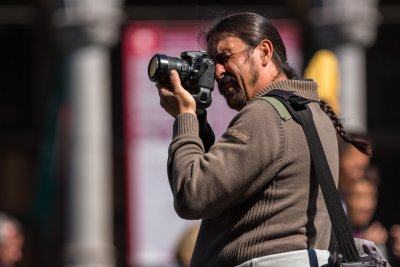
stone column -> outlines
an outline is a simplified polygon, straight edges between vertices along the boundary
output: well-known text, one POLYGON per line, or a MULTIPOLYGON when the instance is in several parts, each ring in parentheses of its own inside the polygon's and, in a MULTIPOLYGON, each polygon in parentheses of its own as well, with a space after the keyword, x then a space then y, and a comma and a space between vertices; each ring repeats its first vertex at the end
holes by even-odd
POLYGON ((116 262, 113 241, 112 170, 112 145, 110 75, 110 48, 116 40, 121 17, 122 6, 119 0, 64 0, 62 4, 54 14, 55 22, 59 29, 61 40, 66 49, 67 66, 67 79, 71 115, 70 134, 71 139, 70 152, 70 173, 68 182, 67 203, 67 230, 65 252, 65 266, 84 267, 108 267, 115 266, 116 262))
POLYGON ((339 60, 341 75, 341 91, 340 100, 342 108, 341 115, 345 127, 350 131, 355 132, 366 133, 368 128, 367 125, 367 104, 366 63, 366 56, 365 49, 372 45, 375 40, 377 28, 379 20, 378 5, 379 0, 335 0, 335 11, 337 15, 339 28, 342 35, 343 41, 336 49, 339 60))
POLYGON ((343 120, 344 125, 348 131, 364 133, 367 131, 367 114, 366 99, 367 95, 366 84, 366 62, 365 49, 372 45, 375 40, 377 28, 380 20, 380 15, 378 9, 378 4, 379 0, 321 0, 313 2, 318 3, 310 9, 309 18, 316 31, 322 32, 317 36, 323 36, 330 41, 331 48, 339 59, 340 71, 340 116, 343 120))

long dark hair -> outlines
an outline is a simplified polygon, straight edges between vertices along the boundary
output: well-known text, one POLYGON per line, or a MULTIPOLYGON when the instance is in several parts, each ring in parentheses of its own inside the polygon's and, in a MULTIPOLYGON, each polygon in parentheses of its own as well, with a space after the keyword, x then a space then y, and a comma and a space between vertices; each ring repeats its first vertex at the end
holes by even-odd
POLYGON ((339 136, 346 142, 351 144, 361 152, 365 154, 365 155, 372 156, 372 147, 369 141, 364 138, 363 139, 355 137, 355 138, 348 134, 346 132, 343 125, 342 125, 341 121, 331 107, 323 100, 320 101, 320 106, 323 111, 328 115, 332 122, 339 136))
POLYGON ((244 12, 246 13, 238 13, 229 15, 216 21, 207 29, 199 33, 199 40, 202 45, 207 48, 207 51, 213 51, 213 46, 220 40, 228 36, 234 36, 239 38, 247 44, 250 48, 254 48, 264 39, 270 40, 274 47, 272 60, 279 69, 279 71, 284 73, 289 79, 298 78, 298 76, 293 68, 288 63, 286 49, 279 33, 270 20, 256 13, 244 12))

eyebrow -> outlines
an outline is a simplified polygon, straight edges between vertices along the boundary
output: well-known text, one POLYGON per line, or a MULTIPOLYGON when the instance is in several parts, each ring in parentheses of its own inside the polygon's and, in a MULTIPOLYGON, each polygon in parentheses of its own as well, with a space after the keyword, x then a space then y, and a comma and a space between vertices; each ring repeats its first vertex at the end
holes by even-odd
POLYGON ((232 53, 226 50, 223 51, 219 53, 214 55, 213 58, 218 61, 219 59, 223 59, 225 57, 232 55, 232 53))
POLYGON ((230 50, 231 49, 226 49, 222 51, 214 56, 213 55, 213 59, 217 61, 223 59, 225 57, 230 57, 241 54, 241 53, 249 51, 249 48, 251 47, 245 47, 245 48, 235 52, 230 50))
POLYGON ((214 55, 215 57, 226 56, 228 54, 227 51, 223 51, 214 55))

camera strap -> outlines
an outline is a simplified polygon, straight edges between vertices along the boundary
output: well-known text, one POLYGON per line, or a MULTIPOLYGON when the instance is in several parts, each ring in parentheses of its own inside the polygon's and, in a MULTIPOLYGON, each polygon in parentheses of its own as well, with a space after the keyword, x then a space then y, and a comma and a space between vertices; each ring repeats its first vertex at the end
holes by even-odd
POLYGON ((277 104, 276 106, 271 102, 272 98, 277 99, 284 105, 291 115, 302 127, 305 133, 311 156, 312 161, 321 189, 327 208, 334 232, 338 242, 339 249, 343 256, 344 262, 360 262, 360 257, 345 213, 332 175, 316 128, 313 120, 311 111, 307 105, 311 100, 298 96, 289 91, 274 89, 262 97, 271 103, 282 117, 282 109, 277 104))

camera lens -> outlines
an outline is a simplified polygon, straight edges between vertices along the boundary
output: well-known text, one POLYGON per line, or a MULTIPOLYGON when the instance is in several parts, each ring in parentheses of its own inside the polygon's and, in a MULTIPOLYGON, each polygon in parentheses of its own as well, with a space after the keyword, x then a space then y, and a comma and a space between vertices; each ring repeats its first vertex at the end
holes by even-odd
POLYGON ((148 70, 148 75, 151 81, 156 82, 161 82, 166 80, 168 76, 170 70, 169 67, 169 61, 167 56, 162 54, 155 54, 151 59, 149 63, 148 70))
POLYGON ((151 59, 149 63, 148 70, 148 75, 150 80, 154 82, 169 82, 169 72, 173 69, 177 71, 181 78, 182 82, 189 78, 191 69, 188 62, 180 58, 171 57, 161 54, 155 54, 151 59))
POLYGON ((157 70, 159 66, 159 62, 157 57, 155 55, 151 60, 149 64, 148 70, 148 74, 151 80, 155 77, 157 70))

